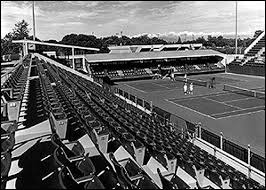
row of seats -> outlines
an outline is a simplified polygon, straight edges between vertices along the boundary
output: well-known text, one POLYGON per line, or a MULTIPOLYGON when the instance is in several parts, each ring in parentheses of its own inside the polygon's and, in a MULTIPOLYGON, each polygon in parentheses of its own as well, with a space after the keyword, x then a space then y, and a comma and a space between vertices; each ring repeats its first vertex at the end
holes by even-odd
MULTIPOLYGON (((192 177, 196 178, 194 167, 198 169, 205 168, 205 176, 218 185, 221 186, 220 176, 224 179, 230 178, 231 187, 236 188, 243 187, 244 183, 246 188, 264 188, 253 180, 248 178, 243 174, 194 145, 190 140, 172 130, 169 125, 161 123, 158 119, 146 113, 127 103, 102 87, 79 76, 48 63, 36 60, 39 79, 32 79, 32 89, 37 89, 36 95, 38 102, 40 97, 43 101, 44 112, 59 115, 56 119, 67 118, 67 130, 66 139, 75 145, 71 144, 68 146, 60 140, 56 134, 57 130, 53 130, 54 135, 52 136, 51 141, 43 142, 37 142, 35 147, 28 150, 19 162, 19 166, 23 168, 17 180, 16 187, 21 187, 36 188, 142 188, 158 188, 145 172, 135 164, 133 160, 116 160, 113 154, 119 146, 123 146, 131 155, 136 161, 135 147, 146 147, 144 161, 139 165, 145 165, 152 156, 156 159, 165 167, 168 167, 167 160, 176 158, 178 167, 182 168, 192 177), (87 157, 90 155, 84 155, 84 151, 77 141, 84 135, 89 135, 95 144, 101 155, 87 157), (101 148, 98 136, 109 135, 108 139, 107 150, 101 148), (109 158, 115 167, 115 173, 112 167, 102 153, 109 153, 109 158), (69 147, 76 147, 75 151, 71 148, 69 153, 69 147), (30 167, 34 161, 35 169, 30 167), (32 155, 32 163, 30 161, 30 155, 32 155)), ((187 184, 175 175, 170 181, 173 186, 183 187, 187 187, 187 184)))
MULTIPOLYGON (((6 102, 7 101, 16 100, 22 100, 23 95, 28 75, 31 56, 29 55, 24 58, 22 63, 12 71, 11 75, 5 82, 1 87, 3 89, 7 88, 11 89, 13 96, 9 93, 6 91, 2 91, 1 89, 1 189, 5 188, 8 177, 8 174, 11 166, 12 150, 15 144, 15 130, 16 132, 18 126, 16 122, 14 121, 8 121, 8 117, 6 112, 5 114, 3 110, 2 109, 2 96, 5 97, 6 102)), ((4 110, 7 107, 3 107, 4 110)))
POLYGON ((63 143, 56 133, 51 136, 51 140, 42 142, 38 141, 21 156, 18 163, 19 167, 23 169, 19 173, 16 182, 16 188, 31 188, 65 189, 71 188, 86 189, 103 189, 104 185, 103 184, 97 175, 95 166, 92 160, 87 156, 89 155, 84 155, 85 152, 81 144, 77 141, 73 141, 69 143, 63 143))
POLYGON ((263 47, 264 49, 265 47, 265 36, 263 36, 244 56, 243 58, 235 58, 227 67, 229 72, 237 73, 242 74, 254 75, 259 76, 265 76, 265 51, 261 52, 263 47))
POLYGON ((27 79, 29 70, 29 66, 30 58, 28 55, 19 66, 14 70, 9 78, 5 82, 2 86, 1 88, 12 88, 13 90, 13 99, 17 99, 18 100, 22 99, 22 98, 26 84, 27 79))
POLYGON ((246 56, 255 56, 264 46, 265 48, 265 36, 263 36, 251 49, 247 52, 246 56))
MULTIPOLYGON (((171 154, 178 155, 180 161, 180 165, 184 164, 185 171, 189 171, 191 168, 191 164, 187 163, 189 155, 186 155, 185 152, 190 152, 189 146, 196 147, 189 142, 181 144, 176 144, 176 137, 171 138, 171 134, 169 131, 169 129, 163 130, 164 128, 155 124, 147 125, 150 121, 148 119, 145 123, 144 119, 139 119, 139 116, 133 117, 133 113, 129 118, 127 111, 124 109, 113 108, 115 110, 109 112, 119 120, 125 125, 127 130, 129 131, 147 146, 151 153, 156 150, 154 156, 158 155, 158 152, 167 152, 171 154), (136 131, 136 126, 140 126, 140 130, 136 131), (119 119, 119 115, 125 118, 119 119), (147 133, 153 131, 149 135, 147 133), (159 140, 157 136, 161 136, 159 140), (173 151, 178 149, 178 152, 173 151), (180 158, 180 151, 182 156, 180 158), (187 145, 190 144, 190 146, 187 145)), ((222 162, 219 162, 222 166, 224 168, 224 172, 220 172, 219 165, 213 165, 208 163, 217 163, 216 158, 210 155, 207 155, 212 159, 207 162, 203 162, 204 157, 200 160, 195 160, 191 162, 200 167, 204 166, 208 166, 206 169, 206 176, 214 181, 219 185, 220 185, 219 175, 226 177, 230 176, 232 186, 239 183, 235 182, 242 176, 245 180, 247 177, 243 174, 239 174, 238 178, 234 178, 231 176, 229 174, 232 169, 233 168, 222 162)), ((112 101, 112 99, 108 98, 105 99, 107 93, 105 92, 101 94, 101 91, 96 90, 94 91, 88 88, 88 82, 80 77, 70 74, 72 80, 82 84, 84 88, 90 90, 91 93, 97 95, 94 97, 100 97, 104 98, 105 105, 108 105, 107 100, 112 101)), ((250 179, 248 179, 246 184, 250 187, 250 184, 254 184, 259 185, 250 179)), ((126 131, 119 128, 116 129, 123 135, 126 131)), ((91 84, 95 89, 100 88, 95 85, 91 84)), ((112 108, 112 103, 110 106, 108 109, 112 108)), ((198 152, 204 152, 202 149, 198 152)), ((195 159, 200 158, 196 156, 195 159)), ((192 177, 193 176, 193 172, 191 172, 192 177)), ((242 181, 238 184, 241 184, 241 182, 246 183, 242 181)), ((100 99, 99 102, 103 102, 100 99)), ((192 153, 191 157, 194 157, 192 153)))
MULTIPOLYGON (((97 117, 93 117, 96 115, 90 114, 91 115, 85 114, 89 112, 82 112, 81 110, 82 117, 85 119, 87 119, 87 126, 96 127, 94 128, 98 128, 103 125, 99 123, 101 122, 99 121, 97 121, 97 117)), ((89 101, 85 94, 84 94, 81 92, 77 93, 82 96, 80 97, 84 96, 83 97, 85 101, 86 102, 95 109, 97 109, 97 113, 99 114, 99 112, 103 114, 101 108, 99 107, 91 101, 89 101)), ((139 187, 142 184, 147 184, 143 182, 147 181, 147 176, 143 176, 140 181, 142 182, 137 184, 139 184, 139 187)), ((106 115, 107 116, 102 118, 106 118, 105 121, 107 121, 111 119, 111 118, 106 115)), ((70 81, 66 82, 67 84, 73 85, 70 81)), ((77 96, 76 99, 77 100, 78 100, 77 96)), ((124 179, 121 181, 125 180, 127 179, 124 179)), ((110 147, 109 148, 110 150, 110 147)), ((130 170, 129 171, 130 173, 130 170)), ((118 175, 119 177, 119 174, 118 175)))
MULTIPOLYGON (((9 170, 10 170, 11 164, 12 150, 14 146, 15 142, 15 132, 17 128, 17 124, 14 122, 10 122, 9 124, 5 123, 5 128, 4 126, 3 128, 1 124, 1 189, 4 189, 6 184, 7 179, 9 170)), ((1 123, 2 125, 2 122, 1 123)))

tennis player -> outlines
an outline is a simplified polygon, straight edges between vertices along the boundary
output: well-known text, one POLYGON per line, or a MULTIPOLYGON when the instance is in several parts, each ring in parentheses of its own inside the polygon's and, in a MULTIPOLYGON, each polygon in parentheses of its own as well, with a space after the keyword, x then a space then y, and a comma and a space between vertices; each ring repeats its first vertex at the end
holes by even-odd
POLYGON ((193 96, 193 83, 190 83, 189 90, 189 94, 192 94, 193 96))
POLYGON ((187 74, 185 72, 184 79, 186 83, 187 81, 187 74))
POLYGON ((188 87, 187 88, 187 83, 185 81, 184 85, 183 89, 184 87, 184 94, 187 95, 188 87))

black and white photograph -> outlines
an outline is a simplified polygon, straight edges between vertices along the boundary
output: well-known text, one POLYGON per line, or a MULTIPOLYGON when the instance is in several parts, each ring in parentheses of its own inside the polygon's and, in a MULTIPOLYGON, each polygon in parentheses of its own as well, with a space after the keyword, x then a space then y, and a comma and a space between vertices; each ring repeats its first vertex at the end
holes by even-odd
POLYGON ((1 1, 1 189, 265 189, 265 1, 1 1))

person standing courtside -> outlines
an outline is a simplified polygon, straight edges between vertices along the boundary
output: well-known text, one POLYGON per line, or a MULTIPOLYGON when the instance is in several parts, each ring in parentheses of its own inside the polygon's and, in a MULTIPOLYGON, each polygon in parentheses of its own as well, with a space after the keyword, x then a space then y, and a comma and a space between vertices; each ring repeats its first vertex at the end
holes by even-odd
POLYGON ((185 84, 187 81, 187 74, 185 73, 184 78, 185 84))
POLYGON ((190 83, 189 88, 189 94, 193 95, 193 83, 190 83))
POLYGON ((185 81, 184 85, 183 89, 184 87, 184 94, 187 95, 188 87, 187 88, 187 83, 185 81))

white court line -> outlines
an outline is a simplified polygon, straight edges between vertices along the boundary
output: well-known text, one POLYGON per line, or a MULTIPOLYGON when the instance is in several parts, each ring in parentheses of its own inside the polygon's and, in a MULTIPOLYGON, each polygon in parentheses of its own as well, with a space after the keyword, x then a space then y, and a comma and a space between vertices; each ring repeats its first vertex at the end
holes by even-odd
MULTIPOLYGON (((255 107, 247 108, 240 110, 228 111, 220 113, 212 114, 212 116, 217 115, 228 113, 232 113, 240 111, 246 111, 250 109, 261 108, 266 107, 264 106, 259 106, 255 107)), ((247 113, 249 113, 248 111, 247 113)), ((259 111, 260 111, 260 110, 259 109, 259 111)), ((255 112, 256 112, 256 111, 255 110, 255 112)))
POLYGON ((204 99, 213 101, 220 104, 223 104, 230 107, 236 108, 242 110, 242 108, 228 104, 224 103, 225 102, 221 102, 214 100, 210 99, 206 97, 204 97, 204 99))
POLYGON ((234 100, 224 101, 225 102, 233 102, 243 100, 254 99, 256 97, 249 97, 247 98, 238 99, 234 100))
MULTIPOLYGON (((127 84, 123 84, 129 87, 134 89, 143 93, 148 93, 142 90, 140 90, 127 84)), ((124 89, 123 91, 125 91, 124 89)), ((122 90, 122 89, 121 88, 121 90, 122 90)))
POLYGON ((234 75, 247 77, 261 79, 265 79, 265 77, 261 76, 245 75, 243 74, 231 73, 222 73, 225 74, 234 75))
POLYGON ((255 113, 265 111, 263 110, 257 110, 259 111, 249 112, 240 114, 232 115, 227 116, 223 117, 216 118, 216 120, 221 119, 233 117, 237 116, 246 115, 247 115, 255 113))
POLYGON ((200 112, 188 107, 178 104, 174 102, 167 100, 169 99, 163 99, 166 101, 176 105, 184 108, 192 111, 205 116, 213 119, 215 120, 217 119, 211 116, 200 112))
MULTIPOLYGON (((171 89, 173 88, 169 88, 165 86, 155 83, 152 82, 152 84, 153 84, 163 87, 164 88, 171 89)), ((158 89, 158 91, 159 91, 159 90, 158 89)))

